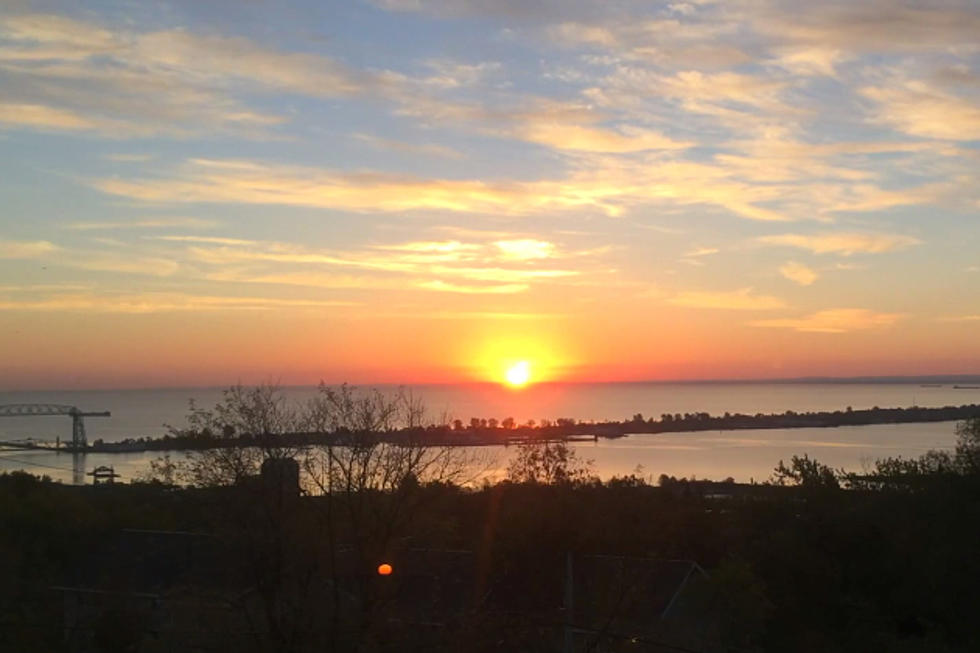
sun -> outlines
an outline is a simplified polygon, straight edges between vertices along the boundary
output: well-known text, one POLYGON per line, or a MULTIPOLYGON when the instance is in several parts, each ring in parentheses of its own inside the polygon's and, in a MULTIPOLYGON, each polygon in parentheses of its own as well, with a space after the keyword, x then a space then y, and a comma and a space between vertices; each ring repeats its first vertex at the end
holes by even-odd
POLYGON ((526 361, 519 361, 508 368, 506 372, 506 380, 508 384, 516 388, 523 387, 529 383, 531 376, 530 364, 526 361))

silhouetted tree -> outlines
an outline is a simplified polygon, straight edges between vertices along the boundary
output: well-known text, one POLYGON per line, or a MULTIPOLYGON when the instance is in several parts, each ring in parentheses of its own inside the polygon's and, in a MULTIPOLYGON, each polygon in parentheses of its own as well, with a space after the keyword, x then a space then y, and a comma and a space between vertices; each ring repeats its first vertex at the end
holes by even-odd
POLYGON ((956 428, 957 440, 955 451, 956 462, 962 473, 969 474, 980 474, 980 418, 974 418, 958 423, 956 428))
POLYGON ((551 443, 545 441, 524 443, 519 446, 516 454, 508 466, 507 476, 510 481, 521 483, 564 484, 586 482, 595 478, 592 460, 581 460, 572 447, 562 441, 551 443))
POLYGON ((774 482, 778 485, 799 485, 809 488, 839 488, 839 483, 837 475, 833 469, 820 463, 804 454, 802 457, 794 455, 788 468, 781 459, 774 471, 774 482))

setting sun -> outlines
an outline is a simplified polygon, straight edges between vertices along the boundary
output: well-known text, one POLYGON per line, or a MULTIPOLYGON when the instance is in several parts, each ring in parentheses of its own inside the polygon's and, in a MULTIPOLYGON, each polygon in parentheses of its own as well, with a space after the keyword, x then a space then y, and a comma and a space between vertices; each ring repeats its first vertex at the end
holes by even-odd
POLYGON ((530 371, 530 364, 526 361, 520 361, 509 367, 506 373, 506 380, 509 385, 516 387, 522 387, 528 384, 531 376, 530 371))

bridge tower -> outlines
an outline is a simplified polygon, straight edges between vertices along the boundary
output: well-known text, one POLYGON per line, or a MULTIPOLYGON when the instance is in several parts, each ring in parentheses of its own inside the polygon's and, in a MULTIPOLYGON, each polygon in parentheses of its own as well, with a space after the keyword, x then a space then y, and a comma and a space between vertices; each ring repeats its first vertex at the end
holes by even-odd
POLYGON ((72 418, 72 445, 75 450, 84 449, 87 445, 87 440, 85 427, 82 413, 77 408, 73 408, 70 414, 72 418))
POLYGON ((53 415, 66 415, 72 417, 72 449, 77 452, 83 452, 87 446, 87 438, 83 417, 111 417, 110 411, 91 412, 85 412, 74 406, 51 404, 14 404, 0 406, 0 417, 48 416, 53 415))

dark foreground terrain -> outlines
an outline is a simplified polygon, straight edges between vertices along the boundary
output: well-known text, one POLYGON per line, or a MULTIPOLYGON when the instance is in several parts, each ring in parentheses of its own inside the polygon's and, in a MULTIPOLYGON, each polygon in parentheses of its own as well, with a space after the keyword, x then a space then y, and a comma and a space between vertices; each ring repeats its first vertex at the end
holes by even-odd
POLYGON ((804 456, 779 465, 769 485, 661 479, 655 486, 636 476, 599 483, 562 443, 528 445, 508 472, 512 481, 466 490, 430 473, 448 460, 423 451, 372 442, 331 451, 318 461, 269 446, 258 461, 230 457, 232 452, 214 451, 182 471, 197 487, 170 485, 176 471, 161 464, 157 480, 137 484, 67 487, 18 473, 0 476, 0 649, 7 651, 266 651, 302 653, 316 651, 980 651, 980 629, 975 600, 980 573, 980 422, 962 423, 956 452, 929 454, 918 460, 885 460, 866 476, 841 475, 804 456), (381 564, 391 565, 389 576, 377 573, 381 564))

